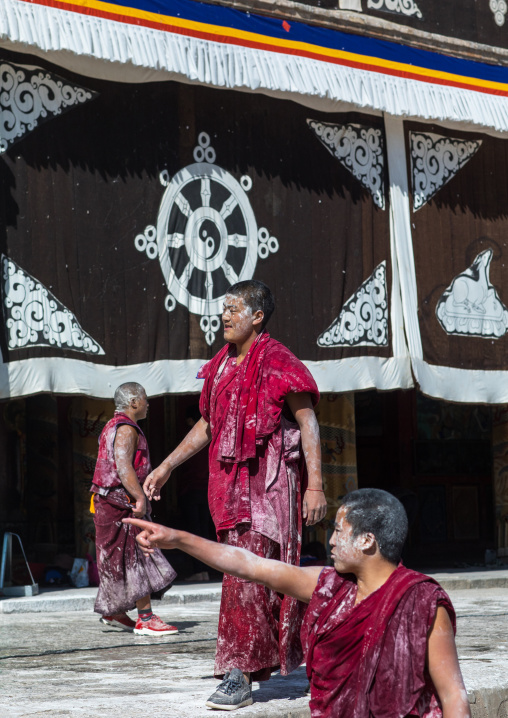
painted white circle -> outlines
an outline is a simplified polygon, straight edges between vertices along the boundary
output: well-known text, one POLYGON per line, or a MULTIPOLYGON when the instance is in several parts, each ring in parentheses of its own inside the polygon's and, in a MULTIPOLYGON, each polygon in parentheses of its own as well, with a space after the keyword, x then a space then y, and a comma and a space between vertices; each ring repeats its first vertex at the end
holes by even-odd
POLYGON ((204 161, 205 159, 205 150, 200 146, 199 146, 194 149, 193 153, 193 157, 195 161, 199 163, 204 161))
POLYGON ((165 308, 169 313, 175 309, 176 305, 176 301, 174 297, 170 294, 166 297, 164 304, 165 308))
POLYGON ((146 249, 146 253, 148 258, 150 259, 154 259, 157 257, 158 253, 158 248, 156 243, 154 242, 149 242, 146 249))
POLYGON ((216 154, 214 149, 212 147, 208 147, 205 151, 205 160, 210 163, 214 163, 216 158, 216 154))
POLYGON ((163 196, 157 220, 157 241, 161 268, 170 293, 193 313, 207 316, 220 315, 227 290, 232 284, 252 277, 257 263, 258 235, 257 223, 250 203, 239 182, 232 175, 215 165, 204 162, 189 165, 174 175, 163 196))
POLYGON ((213 332, 217 332, 221 325, 220 317, 214 316, 210 318, 210 328, 213 332))
POLYGON ((153 242, 156 240, 157 232, 156 228, 155 227, 150 225, 151 226, 147 226, 144 232, 145 237, 147 238, 149 242, 153 242))
POLYGON ((260 242, 267 242, 270 236, 269 231, 265 227, 261 227, 258 231, 258 238, 260 242))
POLYGON ((137 250, 141 252, 145 251, 147 244, 147 238, 143 235, 139 234, 141 235, 137 235, 134 241, 135 246, 137 250))
POLYGON ((167 169, 166 169, 162 171, 161 170, 159 177, 160 181, 163 186, 167 186, 168 185, 170 181, 170 177, 169 173, 167 169))
POLYGON ((198 143, 201 147, 206 148, 210 145, 210 136, 205 132, 201 132, 198 136, 198 143))
POLYGON ((200 318, 200 328, 202 332, 206 333, 210 328, 210 318, 207 316, 205 316, 200 318))
POLYGON ((270 252, 270 251, 267 244, 265 243, 260 243, 258 247, 258 254, 261 259, 265 259, 269 256, 270 252))
POLYGON ((279 249, 279 243, 276 237, 271 236, 267 243, 268 245, 269 251, 272 253, 276 253, 279 249))
POLYGON ((249 191, 252 187, 252 179, 247 175, 241 176, 240 183, 242 187, 245 191, 249 191))

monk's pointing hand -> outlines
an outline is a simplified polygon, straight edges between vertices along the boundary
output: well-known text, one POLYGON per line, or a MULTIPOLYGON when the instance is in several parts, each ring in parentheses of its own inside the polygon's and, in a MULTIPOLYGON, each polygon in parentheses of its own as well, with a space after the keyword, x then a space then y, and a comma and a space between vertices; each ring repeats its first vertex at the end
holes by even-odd
POLYGON ((152 553, 154 548, 161 548, 168 549, 176 546, 178 532, 173 529, 158 524, 143 520, 134 518, 128 518, 121 520, 127 524, 131 524, 141 529, 141 532, 136 536, 136 540, 140 546, 144 554, 148 555, 152 553))

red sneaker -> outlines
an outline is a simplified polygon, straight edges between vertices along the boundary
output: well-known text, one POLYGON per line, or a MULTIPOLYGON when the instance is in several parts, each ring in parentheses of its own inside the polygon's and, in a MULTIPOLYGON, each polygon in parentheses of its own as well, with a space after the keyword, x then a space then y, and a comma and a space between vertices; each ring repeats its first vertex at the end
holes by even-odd
POLYGON ((135 629, 136 623, 125 613, 117 614, 113 616, 102 616, 100 620, 103 624, 108 625, 115 627, 121 628, 123 630, 131 632, 135 629))
POLYGON ((134 633, 138 635, 144 635, 159 636, 179 633, 178 629, 174 626, 165 623, 157 616, 154 613, 148 621, 143 622, 139 617, 135 625, 134 633))

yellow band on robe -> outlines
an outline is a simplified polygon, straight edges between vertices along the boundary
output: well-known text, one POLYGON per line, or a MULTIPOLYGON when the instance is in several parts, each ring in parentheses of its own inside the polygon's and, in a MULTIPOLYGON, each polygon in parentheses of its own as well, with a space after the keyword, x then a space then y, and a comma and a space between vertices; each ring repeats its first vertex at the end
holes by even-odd
POLYGON ((95 493, 92 493, 90 505, 90 513, 95 514, 95 510, 94 501, 95 493))

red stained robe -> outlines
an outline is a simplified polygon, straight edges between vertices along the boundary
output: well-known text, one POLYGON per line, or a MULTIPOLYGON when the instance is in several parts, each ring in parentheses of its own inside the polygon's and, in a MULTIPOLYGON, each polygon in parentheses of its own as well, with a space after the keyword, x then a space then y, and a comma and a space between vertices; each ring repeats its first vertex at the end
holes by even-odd
POLYGON ((355 606, 357 587, 355 583, 331 568, 322 570, 302 627, 302 641, 306 655, 307 674, 311 684, 311 718, 404 718, 411 716, 442 718, 442 710, 434 687, 425 666, 428 631, 431 627, 439 605, 446 607, 455 631, 455 614, 449 597, 434 580, 400 565, 384 585, 355 606))
MULTIPOLYGON (((290 393, 309 393, 315 405, 319 398, 317 386, 309 371, 288 349, 262 331, 240 365, 236 365, 236 348, 228 343, 201 371, 199 376, 206 379, 200 401, 201 413, 210 426, 212 436, 209 453, 209 504, 219 540, 248 548, 257 554, 273 557, 292 564, 298 564, 301 540, 301 498, 304 475, 300 452, 300 432, 285 406, 285 397, 290 393)), ((255 681, 268 678, 271 671, 279 667, 286 675, 300 664, 302 656, 299 634, 303 605, 288 597, 281 599, 265 589, 226 575, 224 579, 215 673, 219 675, 234 667, 253 672, 255 681)))
MULTIPOLYGON (((141 486, 151 470, 147 441, 139 426, 123 413, 116 411, 114 416, 105 426, 100 436, 98 457, 91 490, 94 494, 94 520, 96 531, 97 563, 100 582, 94 610, 102 615, 114 615, 134 608, 136 601, 148 595, 159 599, 173 582, 177 574, 158 548, 150 557, 145 557, 135 539, 141 529, 122 523, 122 519, 132 516, 133 499, 125 490, 118 475, 114 455, 114 443, 118 427, 124 423, 133 426, 139 434, 137 449, 132 464, 141 486)), ((150 520, 150 505, 148 501, 146 520, 150 520)))

